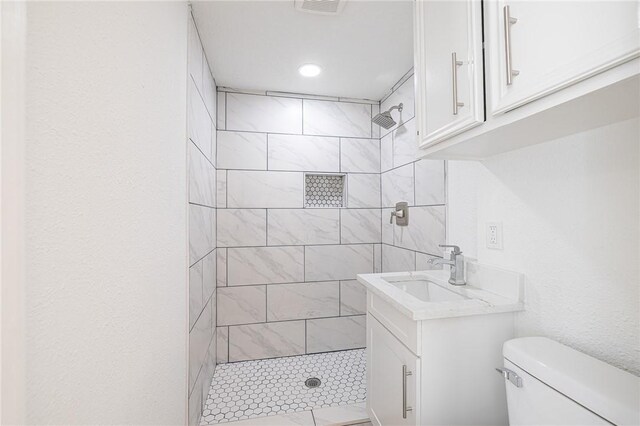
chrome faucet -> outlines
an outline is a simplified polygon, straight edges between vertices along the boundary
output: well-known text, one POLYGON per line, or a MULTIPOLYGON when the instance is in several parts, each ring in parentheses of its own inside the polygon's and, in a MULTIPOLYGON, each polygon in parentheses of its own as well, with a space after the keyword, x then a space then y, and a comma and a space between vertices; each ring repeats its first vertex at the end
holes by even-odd
POLYGON ((439 245, 440 247, 447 248, 454 248, 450 253, 450 259, 446 260, 441 258, 429 259, 428 262, 434 265, 445 264, 450 265, 450 278, 448 282, 453 285, 465 285, 466 283, 464 278, 465 274, 464 269, 464 257, 459 247, 455 245, 439 245))

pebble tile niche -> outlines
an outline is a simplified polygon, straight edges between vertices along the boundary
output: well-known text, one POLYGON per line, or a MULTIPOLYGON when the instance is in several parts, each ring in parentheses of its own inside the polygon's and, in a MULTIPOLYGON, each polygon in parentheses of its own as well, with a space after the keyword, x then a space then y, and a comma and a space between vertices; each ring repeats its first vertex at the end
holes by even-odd
POLYGON ((305 174, 305 207, 311 208, 332 207, 345 207, 344 201, 345 175, 315 174, 305 174))

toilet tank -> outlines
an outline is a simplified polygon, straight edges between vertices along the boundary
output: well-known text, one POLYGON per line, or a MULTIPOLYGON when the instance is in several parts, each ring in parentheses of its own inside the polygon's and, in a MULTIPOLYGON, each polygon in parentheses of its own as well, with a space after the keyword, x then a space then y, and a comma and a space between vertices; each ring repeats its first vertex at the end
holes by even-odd
POLYGON ((509 422, 512 425, 640 425, 640 378, 552 340, 542 337, 526 337, 508 341, 503 345, 504 368, 500 369, 505 377, 509 422))

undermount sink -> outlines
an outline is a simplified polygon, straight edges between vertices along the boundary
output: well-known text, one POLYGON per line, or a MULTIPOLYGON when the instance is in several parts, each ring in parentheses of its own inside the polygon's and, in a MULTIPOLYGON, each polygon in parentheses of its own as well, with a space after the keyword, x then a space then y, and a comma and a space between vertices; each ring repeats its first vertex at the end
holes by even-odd
POLYGON ((512 312, 522 310, 523 276, 516 272, 504 270, 472 261, 465 261, 465 267, 467 284, 458 286, 449 283, 450 273, 446 270, 433 270, 361 274, 357 276, 358 281, 366 287, 369 295, 389 304, 414 321, 441 318, 447 318, 494 313, 512 312))
POLYGON ((411 295, 424 302, 444 302, 464 300, 468 298, 460 294, 455 293, 433 282, 427 280, 413 279, 406 280, 406 277, 385 277, 383 280, 403 291, 411 295))

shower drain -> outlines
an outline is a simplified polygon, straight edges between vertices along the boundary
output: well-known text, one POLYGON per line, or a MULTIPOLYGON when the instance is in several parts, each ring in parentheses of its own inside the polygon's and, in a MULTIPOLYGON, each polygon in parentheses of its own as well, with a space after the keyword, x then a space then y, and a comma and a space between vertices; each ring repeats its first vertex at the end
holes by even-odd
POLYGON ((305 382, 305 386, 309 388, 316 388, 320 386, 321 382, 321 380, 317 378, 313 377, 312 378, 308 378, 305 382))

